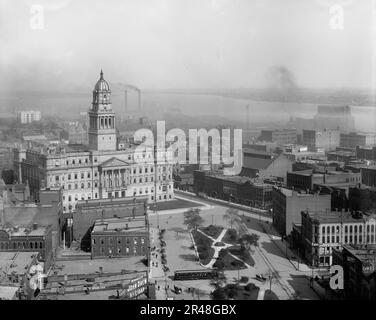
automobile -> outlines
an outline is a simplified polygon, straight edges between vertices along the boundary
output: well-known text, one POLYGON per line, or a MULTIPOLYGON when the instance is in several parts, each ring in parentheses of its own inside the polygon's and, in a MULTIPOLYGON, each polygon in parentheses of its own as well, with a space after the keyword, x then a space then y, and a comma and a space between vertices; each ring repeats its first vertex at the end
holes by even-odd
POLYGON ((180 287, 174 286, 174 291, 177 295, 178 294, 182 293, 182 289, 180 287))

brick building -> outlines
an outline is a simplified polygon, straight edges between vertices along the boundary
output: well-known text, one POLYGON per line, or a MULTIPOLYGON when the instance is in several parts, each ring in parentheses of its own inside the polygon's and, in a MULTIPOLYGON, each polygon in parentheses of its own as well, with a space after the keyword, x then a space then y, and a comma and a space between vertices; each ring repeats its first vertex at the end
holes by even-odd
POLYGON ((301 210, 313 210, 317 211, 326 210, 330 210, 331 206, 331 196, 327 194, 323 195, 316 193, 303 193, 284 188, 274 187, 272 196, 273 206, 273 224, 277 231, 282 235, 288 235, 292 232, 293 224, 301 224, 301 210))
POLYGON ((146 217, 148 198, 146 197, 136 197, 131 199, 108 199, 102 200, 82 201, 77 204, 77 210, 71 215, 72 223, 68 222, 64 230, 66 235, 65 238, 68 244, 73 240, 80 242, 82 250, 89 250, 90 246, 90 238, 91 230, 95 222, 99 219, 138 217, 141 216, 146 217), (68 226, 72 225, 71 228, 68 226))
POLYGON ((50 266, 52 259, 53 255, 52 248, 52 230, 50 226, 40 226, 34 223, 33 226, 29 228, 20 227, 4 228, 0 229, 0 251, 11 252, 36 252, 36 251, 40 254, 40 258, 45 262, 46 269, 50 266))
POLYGON ((148 233, 146 217, 138 217, 136 218, 122 218, 100 219, 95 222, 91 235, 91 253, 92 259, 99 258, 114 257, 143 256, 147 257, 149 245, 149 233, 148 233))

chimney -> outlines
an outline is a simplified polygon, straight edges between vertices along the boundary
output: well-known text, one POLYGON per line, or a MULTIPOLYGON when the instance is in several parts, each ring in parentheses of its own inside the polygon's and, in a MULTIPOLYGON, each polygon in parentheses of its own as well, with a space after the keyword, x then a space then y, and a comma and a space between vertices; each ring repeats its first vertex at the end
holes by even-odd
POLYGON ((39 229, 38 228, 38 224, 37 223, 33 223, 33 230, 39 229))
POLYGON ((126 230, 128 230, 128 222, 125 227, 126 230))

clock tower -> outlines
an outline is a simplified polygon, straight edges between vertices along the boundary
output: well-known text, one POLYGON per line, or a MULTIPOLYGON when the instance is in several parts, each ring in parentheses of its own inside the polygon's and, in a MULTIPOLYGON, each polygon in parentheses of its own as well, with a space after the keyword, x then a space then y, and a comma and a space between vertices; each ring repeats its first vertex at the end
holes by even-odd
POLYGON ((92 106, 88 113, 89 115, 89 129, 88 133, 89 139, 89 146, 91 150, 102 151, 115 151, 117 148, 116 136, 115 115, 112 109, 111 96, 111 91, 108 83, 103 77, 103 71, 101 71, 100 78, 97 82, 93 91, 93 97, 92 106))

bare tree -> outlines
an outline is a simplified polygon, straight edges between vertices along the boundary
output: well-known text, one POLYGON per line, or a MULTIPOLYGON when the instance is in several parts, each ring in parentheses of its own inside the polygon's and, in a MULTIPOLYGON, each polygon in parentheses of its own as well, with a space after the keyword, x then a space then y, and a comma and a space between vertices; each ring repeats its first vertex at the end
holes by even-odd
POLYGON ((237 210, 233 208, 228 208, 230 209, 227 209, 225 214, 223 217, 224 220, 227 220, 230 225, 231 230, 234 227, 232 226, 236 226, 238 227, 241 221, 241 219, 239 215, 238 214, 238 210, 237 210))
POLYGON ((200 216, 201 210, 197 208, 193 209, 189 209, 188 211, 184 212, 184 224, 187 225, 188 229, 193 229, 197 230, 198 227, 203 224, 204 221, 202 217, 200 216))

